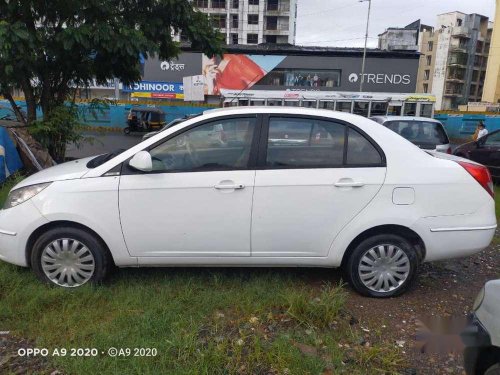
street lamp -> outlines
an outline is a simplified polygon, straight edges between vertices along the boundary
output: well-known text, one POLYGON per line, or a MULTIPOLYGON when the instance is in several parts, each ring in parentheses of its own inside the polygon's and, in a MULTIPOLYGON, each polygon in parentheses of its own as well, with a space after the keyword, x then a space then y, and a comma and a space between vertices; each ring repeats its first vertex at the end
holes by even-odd
POLYGON ((369 24, 371 8, 371 0, 357 0, 360 2, 364 2, 368 1, 369 6, 368 7, 368 13, 366 27, 365 41, 363 55, 362 65, 362 69, 360 83, 360 92, 364 91, 363 90, 363 87, 365 70, 366 60, 367 44, 369 32, 369 24))

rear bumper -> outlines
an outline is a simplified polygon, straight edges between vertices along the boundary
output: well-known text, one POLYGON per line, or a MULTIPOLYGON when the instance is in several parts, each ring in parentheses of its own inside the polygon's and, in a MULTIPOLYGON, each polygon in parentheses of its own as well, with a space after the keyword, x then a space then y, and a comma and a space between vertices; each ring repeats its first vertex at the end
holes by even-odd
POLYGON ((494 200, 489 203, 473 214, 463 215, 439 216, 422 218, 415 223, 412 229, 420 234, 425 244, 426 252, 425 261, 433 261, 458 258, 472 255, 483 250, 489 246, 495 234, 497 225, 494 204, 494 200))

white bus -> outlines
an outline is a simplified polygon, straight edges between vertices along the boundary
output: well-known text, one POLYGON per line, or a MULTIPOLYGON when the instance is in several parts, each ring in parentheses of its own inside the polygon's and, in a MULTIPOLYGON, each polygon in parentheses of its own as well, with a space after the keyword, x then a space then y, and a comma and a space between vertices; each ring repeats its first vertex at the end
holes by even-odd
POLYGON ((363 93, 349 92, 311 91, 302 91, 246 90, 242 91, 228 90, 222 90, 223 107, 238 106, 290 106, 326 109, 352 113, 367 117, 388 115, 403 116, 433 117, 436 98, 432 95, 428 94, 379 93, 361 92, 363 93))

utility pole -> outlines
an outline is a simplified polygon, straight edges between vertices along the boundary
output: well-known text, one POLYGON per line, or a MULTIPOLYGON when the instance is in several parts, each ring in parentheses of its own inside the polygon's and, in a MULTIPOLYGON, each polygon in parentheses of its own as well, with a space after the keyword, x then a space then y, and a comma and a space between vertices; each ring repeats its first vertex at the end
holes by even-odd
POLYGON ((363 90, 364 77, 365 73, 366 60, 367 44, 369 33, 369 24, 371 8, 371 0, 359 0, 359 2, 364 2, 368 1, 368 13, 366 26, 365 41, 363 55, 362 66, 362 70, 360 80, 360 92, 364 91, 363 90))

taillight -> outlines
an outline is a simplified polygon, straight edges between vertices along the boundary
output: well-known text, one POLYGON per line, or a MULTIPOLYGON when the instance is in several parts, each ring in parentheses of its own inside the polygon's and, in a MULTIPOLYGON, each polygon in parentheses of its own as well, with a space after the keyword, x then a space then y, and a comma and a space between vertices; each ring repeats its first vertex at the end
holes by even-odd
POLYGON ((461 165, 494 199, 494 190, 493 183, 491 175, 489 171, 485 166, 466 162, 460 161, 456 162, 461 165))

